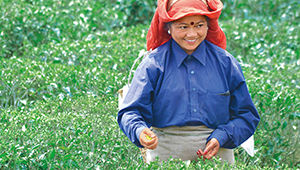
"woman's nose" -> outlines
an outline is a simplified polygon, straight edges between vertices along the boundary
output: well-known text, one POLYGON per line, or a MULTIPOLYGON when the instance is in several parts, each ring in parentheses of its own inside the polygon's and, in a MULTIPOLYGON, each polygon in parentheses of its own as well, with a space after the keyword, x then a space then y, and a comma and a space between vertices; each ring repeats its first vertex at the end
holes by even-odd
POLYGON ((192 37, 197 35, 196 30, 195 32, 194 28, 190 28, 187 33, 188 38, 189 37, 192 37))

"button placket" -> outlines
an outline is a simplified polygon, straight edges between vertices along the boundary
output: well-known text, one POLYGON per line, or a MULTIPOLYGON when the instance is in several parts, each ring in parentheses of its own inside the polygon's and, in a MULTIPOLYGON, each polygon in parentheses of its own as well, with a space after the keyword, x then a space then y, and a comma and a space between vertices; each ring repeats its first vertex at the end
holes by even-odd
POLYGON ((189 81, 189 85, 190 99, 190 111, 191 117, 190 115, 191 121, 194 121, 197 116, 197 114, 194 114, 198 112, 198 97, 196 91, 197 91, 196 87, 197 87, 196 81, 197 82, 196 72, 195 70, 196 62, 197 62, 195 58, 191 57, 189 60, 190 55, 187 59, 189 59, 186 64, 188 72, 189 75, 187 76, 189 81))

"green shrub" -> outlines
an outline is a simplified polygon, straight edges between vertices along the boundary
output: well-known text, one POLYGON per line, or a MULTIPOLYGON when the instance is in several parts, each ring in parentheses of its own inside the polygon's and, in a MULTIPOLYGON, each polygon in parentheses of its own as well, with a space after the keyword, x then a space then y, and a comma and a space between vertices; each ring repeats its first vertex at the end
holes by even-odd
POLYGON ((126 0, 98 1, 79 0, 75 1, 6 0, 0 2, 1 11, 0 26, 0 135, 0 169, 48 169, 52 168, 63 169, 175 169, 300 169, 299 147, 300 99, 300 46, 299 3, 295 0, 286 2, 282 0, 272 1, 238 1, 234 0, 224 1, 224 9, 219 21, 227 37, 227 50, 235 56, 241 63, 252 98, 261 116, 261 121, 255 134, 255 156, 250 158, 242 148, 235 149, 236 163, 234 167, 217 162, 195 163, 172 159, 165 162, 155 161, 148 165, 143 163, 138 150, 125 136, 120 130, 116 122, 117 104, 117 92, 127 81, 128 71, 141 50, 146 50, 145 38, 155 7, 155 0, 139 1, 126 0))
POLYGON ((125 26, 136 25, 139 23, 147 24, 151 19, 150 17, 155 9, 155 2, 149 1, 119 1, 111 3, 107 3, 107 1, 90 1, 86 0, 72 1, 59 1, 57 0, 49 1, 29 0, 31 1, 21 0, 14 0, 12 1, 2 1, 0 4, 1 11, 0 28, 1 37, 0 42, 0 56, 7 58, 14 56, 22 56, 24 51, 29 46, 37 47, 42 44, 55 43, 60 43, 65 41, 84 40, 96 32, 100 32, 106 30, 111 31, 116 28, 122 28, 125 26))
POLYGON ((34 169, 38 168, 43 169, 54 169, 93 168, 106 169, 110 167, 116 170, 118 166, 127 167, 129 162, 136 164, 140 159, 138 155, 137 150, 133 145, 129 144, 130 141, 125 139, 118 127, 115 114, 117 106, 116 102, 109 99, 94 97, 86 97, 74 98, 71 100, 50 100, 46 102, 37 102, 33 105, 23 105, 16 109, 9 109, 5 110, 1 113, 0 124, 1 149, 0 154, 0 168, 19 169, 34 169))
POLYGON ((295 23, 300 19, 299 11, 296 9, 299 9, 300 5, 297 0, 293 0, 287 1, 283 0, 269 1, 265 1, 253 0, 249 1, 243 0, 238 1, 236 0, 225 0, 227 1, 222 1, 224 5, 224 9, 222 10, 221 19, 230 20, 241 19, 246 20, 251 19, 259 21, 262 20, 267 19, 274 20, 274 22, 281 21, 287 21, 295 23))
MULTIPOLYGON (((0 168, 3 169, 165 169, 250 169, 275 169, 272 165, 266 165, 262 167, 255 164, 250 166, 239 160, 234 166, 223 163, 216 159, 214 161, 202 161, 196 162, 183 161, 171 158, 167 161, 155 161, 148 164, 144 164, 138 149, 128 139, 120 130, 117 124, 116 111, 117 113, 117 101, 113 98, 90 96, 75 97, 68 99, 61 100, 57 99, 45 101, 38 101, 33 104, 24 104, 15 109, 11 108, 0 110, 1 115, 0 120, 0 135, 1 139, 0 144, 1 148, 0 153, 0 168)), ((284 169, 292 169, 284 164, 280 164, 275 168, 284 169)))
MULTIPOLYGON (((276 167, 284 163, 290 166, 296 166, 299 162, 299 148, 300 138, 299 134, 300 114, 300 80, 300 61, 299 57, 300 43, 300 38, 297 34, 300 30, 299 23, 295 23, 291 24, 287 21, 274 22, 274 20, 268 19, 264 19, 259 22, 252 19, 241 21, 243 20, 231 21, 223 25, 224 30, 227 34, 228 42, 228 46, 227 50, 232 53, 240 62, 242 66, 252 98, 261 116, 261 121, 255 135, 257 150, 256 157, 247 160, 248 164, 259 163, 261 167, 269 165, 276 167)), ((240 150, 236 155, 241 154, 240 150)))
POLYGON ((0 75, 3 79, 0 83, 0 107, 5 108, 12 106, 17 107, 23 102, 29 103, 38 100, 47 100, 53 98, 58 98, 71 97, 75 95, 79 95, 92 94, 96 96, 108 95, 112 96, 127 82, 128 72, 133 62, 137 57, 140 51, 145 49, 145 43, 138 43, 144 41, 145 31, 143 27, 138 26, 134 28, 130 27, 126 29, 120 29, 113 32, 101 32, 101 34, 90 34, 90 37, 82 41, 74 41, 76 42, 65 41, 62 43, 51 43, 43 44, 38 47, 28 46, 24 58, 18 58, 14 57, 9 59, 0 59, 2 71, 0 75))
POLYGON ((155 0, 135 1, 137 0, 119 0, 117 4, 117 10, 124 12, 124 20, 126 24, 126 26, 130 26, 138 24, 144 24, 148 25, 149 24, 156 9, 157 4, 155 0))

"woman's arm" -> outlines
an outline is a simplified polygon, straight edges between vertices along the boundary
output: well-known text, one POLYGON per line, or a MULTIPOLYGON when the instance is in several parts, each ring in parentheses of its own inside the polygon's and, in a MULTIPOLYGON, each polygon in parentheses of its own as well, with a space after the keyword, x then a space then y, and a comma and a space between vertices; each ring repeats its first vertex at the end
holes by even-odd
MULTIPOLYGON (((123 102, 122 107, 118 113, 118 124, 121 129, 125 134, 135 145, 139 147, 143 147, 140 141, 141 137, 141 132, 150 127, 153 119, 152 108, 152 101, 154 93, 154 87, 156 83, 157 78, 159 72, 154 61, 152 64, 153 58, 146 57, 142 62, 137 69, 133 78, 128 92, 123 102)), ((142 141, 146 146, 149 141, 142 141)), ((142 139, 144 139, 145 135, 142 135, 142 139)))
POLYGON ((260 119, 259 115, 253 103, 245 81, 241 68, 237 61, 230 55, 232 64, 230 68, 227 73, 230 75, 229 83, 230 89, 230 106, 229 104, 230 120, 226 124, 222 124, 218 126, 207 140, 208 141, 213 138, 215 138, 220 142, 220 147, 229 148, 234 148, 240 145, 252 135, 255 131, 260 119))

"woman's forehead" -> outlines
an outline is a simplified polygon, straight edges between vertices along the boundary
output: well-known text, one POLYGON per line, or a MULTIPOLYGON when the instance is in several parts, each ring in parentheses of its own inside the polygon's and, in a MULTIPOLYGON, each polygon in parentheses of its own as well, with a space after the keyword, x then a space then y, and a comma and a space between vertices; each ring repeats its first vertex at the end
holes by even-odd
POLYGON ((177 24, 178 24, 182 23, 194 25, 195 23, 202 22, 200 21, 206 22, 206 17, 203 15, 193 15, 191 16, 187 16, 179 19, 173 22, 177 24))

